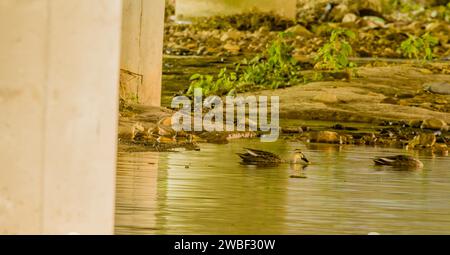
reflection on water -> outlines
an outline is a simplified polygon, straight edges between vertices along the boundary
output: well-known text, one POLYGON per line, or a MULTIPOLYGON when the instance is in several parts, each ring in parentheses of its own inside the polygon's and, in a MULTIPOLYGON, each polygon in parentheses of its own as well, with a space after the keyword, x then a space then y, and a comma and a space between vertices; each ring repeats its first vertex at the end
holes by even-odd
POLYGON ((118 164, 116 219, 116 234, 327 234, 366 234, 370 232, 378 232, 384 234, 450 234, 450 158, 441 156, 417 155, 424 163, 425 167, 423 171, 397 171, 373 165, 371 159, 375 156, 391 155, 405 152, 397 149, 353 146, 313 145, 279 142, 274 144, 245 140, 223 145, 203 144, 200 151, 168 153, 119 153, 118 164), (288 157, 291 149, 300 148, 313 163, 305 169, 292 168, 289 164, 265 168, 240 165, 239 158, 235 153, 242 151, 242 147, 253 147, 272 151, 288 157), (290 178, 291 175, 302 175, 308 178, 290 178))

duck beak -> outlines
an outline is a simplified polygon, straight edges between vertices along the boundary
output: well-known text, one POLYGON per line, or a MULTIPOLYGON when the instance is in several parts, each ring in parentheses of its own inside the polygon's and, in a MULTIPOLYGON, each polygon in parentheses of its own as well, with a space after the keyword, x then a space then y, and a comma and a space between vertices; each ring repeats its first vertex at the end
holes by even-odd
POLYGON ((309 160, 305 157, 300 158, 307 163, 309 163, 309 160))

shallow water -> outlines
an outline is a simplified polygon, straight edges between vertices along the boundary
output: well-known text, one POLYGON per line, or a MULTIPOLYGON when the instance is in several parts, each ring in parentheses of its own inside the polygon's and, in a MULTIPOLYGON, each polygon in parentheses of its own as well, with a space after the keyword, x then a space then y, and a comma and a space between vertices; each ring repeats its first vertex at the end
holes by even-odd
POLYGON ((417 155, 425 165, 423 171, 398 171, 373 165, 371 159, 375 156, 385 156, 406 152, 398 149, 355 146, 309 145, 280 141, 276 143, 261 143, 257 140, 240 140, 224 145, 202 144, 201 151, 163 153, 145 152, 137 153, 119 152, 118 163, 116 217, 116 234, 366 234, 370 232, 378 232, 382 234, 450 234, 450 157, 429 154, 417 155), (300 147, 313 164, 304 169, 294 168, 287 164, 276 167, 257 168, 239 164, 239 158, 235 153, 242 151, 242 147, 260 148, 288 156, 292 149, 300 147), (308 178, 290 178, 291 175, 302 175, 308 178))

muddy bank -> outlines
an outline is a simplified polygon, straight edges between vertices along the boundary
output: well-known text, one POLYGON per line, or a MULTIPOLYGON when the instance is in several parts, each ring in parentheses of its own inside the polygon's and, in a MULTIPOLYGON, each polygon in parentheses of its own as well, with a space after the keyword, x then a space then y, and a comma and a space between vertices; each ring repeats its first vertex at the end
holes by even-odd
POLYGON ((205 143, 226 144, 230 139, 250 138, 259 137, 260 133, 248 131, 220 132, 209 132, 205 131, 199 132, 177 132, 172 129, 171 117, 176 111, 162 107, 154 107, 131 104, 123 105, 123 101, 119 119, 118 138, 120 150, 131 151, 166 151, 189 150, 200 150, 198 143, 205 143))
MULTIPOLYGON (((251 90, 240 95, 280 96, 280 113, 283 138, 322 143, 385 145, 409 148, 444 148, 448 142, 448 124, 450 120, 450 92, 445 88, 450 86, 450 70, 448 62, 425 62, 424 58, 444 61, 450 51, 449 36, 450 28, 447 18, 447 6, 429 7, 418 10, 386 12, 385 7, 371 4, 367 6, 360 0, 356 6, 347 0, 331 5, 327 0, 312 6, 312 16, 299 16, 297 21, 286 21, 270 14, 255 13, 221 17, 214 17, 188 24, 180 24, 168 18, 166 25, 164 49, 165 53, 163 80, 163 105, 168 106, 173 95, 186 95, 192 80, 208 89, 237 83, 251 86, 247 89, 224 91, 237 93, 251 90), (347 37, 351 54, 345 54, 344 58, 354 57, 355 65, 347 63, 342 67, 322 69, 314 59, 326 43, 340 49, 345 39, 337 44, 330 44, 334 33, 342 28, 355 34, 347 37), (428 47, 417 48, 421 55, 408 56, 399 49, 409 36, 416 41, 430 39, 428 47), (263 88, 256 80, 270 81, 274 78, 266 73, 282 73, 277 76, 288 88, 276 85, 276 90, 256 90, 263 88), (220 77, 220 83, 213 83, 213 77, 224 67, 237 70, 233 75, 220 77), (262 54, 254 64, 243 58, 264 52, 273 54, 262 54), (415 62, 404 63, 396 59, 408 57, 417 58, 415 62), (395 58, 388 61, 378 61, 378 57, 395 58), (240 79, 253 74, 256 79, 240 79), (285 54, 274 54, 287 48, 285 54), (258 73, 259 68, 267 71, 258 73), (430 33, 434 39, 427 38, 430 33), (285 69, 289 72, 277 72, 285 69)), ((169 119, 173 112, 162 108, 146 108, 138 105, 123 109, 120 124, 120 141, 122 145, 152 150, 197 149, 200 142, 226 143, 230 139, 256 137, 261 133, 245 132, 199 132, 193 133, 173 132, 169 119)), ((334 54, 334 60, 343 56, 334 54)), ((299 10, 310 8, 306 5, 299 10)))
MULTIPOLYGON (((373 110, 369 113, 363 112, 347 112, 353 122, 336 118, 336 110, 330 106, 329 102, 323 103, 326 107, 321 110, 334 118, 325 117, 326 121, 317 121, 312 118, 303 118, 314 114, 305 115, 295 109, 291 102, 280 105, 282 109, 288 105, 293 112, 300 117, 293 117, 291 111, 285 118, 281 119, 281 130, 279 139, 295 141, 301 141, 305 143, 323 143, 344 145, 348 144, 357 145, 385 146, 415 150, 428 150, 434 153, 447 154, 450 143, 450 136, 448 124, 442 118, 448 119, 448 113, 438 112, 424 109, 413 113, 414 109, 409 108, 410 112, 393 111, 389 113, 373 110), (360 122, 364 119, 357 116, 370 116, 372 123, 367 123, 360 122), (395 121, 384 117, 387 113, 390 117, 395 116, 395 121)), ((227 144, 231 139, 257 138, 263 133, 249 131, 239 132, 175 132, 171 126, 171 117, 175 111, 165 108, 132 105, 121 113, 119 128, 119 149, 127 151, 168 151, 189 150, 200 150, 199 143, 227 144)), ((354 87, 347 87, 354 93, 354 87)), ((353 109, 363 109, 355 105, 353 109)), ((336 86, 332 86, 328 89, 336 89, 336 86)), ((312 102, 318 99, 312 97, 312 102)), ((261 91, 261 95, 268 94, 261 91)), ((345 95, 339 92, 338 96, 345 95)), ((390 109, 388 105, 384 110, 390 109)))

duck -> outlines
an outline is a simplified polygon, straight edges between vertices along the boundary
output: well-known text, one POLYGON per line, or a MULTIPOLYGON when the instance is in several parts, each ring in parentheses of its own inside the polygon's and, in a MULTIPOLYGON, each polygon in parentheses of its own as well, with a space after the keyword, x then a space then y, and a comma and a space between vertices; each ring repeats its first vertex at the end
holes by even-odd
POLYGON ((377 165, 382 165, 395 167, 406 168, 414 168, 418 169, 423 168, 423 163, 419 160, 411 156, 403 155, 394 155, 396 156, 378 157, 373 160, 376 166, 377 165))
POLYGON ((248 148, 244 148, 246 151, 246 153, 237 153, 242 160, 242 164, 257 165, 276 165, 284 163, 299 164, 306 165, 310 163, 310 162, 302 152, 301 150, 295 149, 292 156, 289 160, 284 160, 276 154, 270 152, 248 148))

